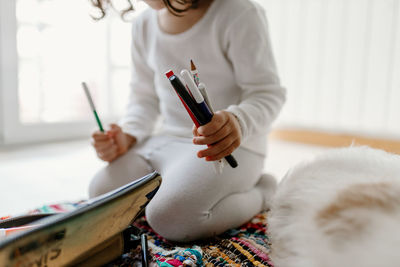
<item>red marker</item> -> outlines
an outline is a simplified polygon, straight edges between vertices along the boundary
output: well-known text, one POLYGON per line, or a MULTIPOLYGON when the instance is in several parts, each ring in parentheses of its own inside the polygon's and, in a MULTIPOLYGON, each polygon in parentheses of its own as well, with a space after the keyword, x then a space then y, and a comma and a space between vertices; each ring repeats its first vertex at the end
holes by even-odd
MULTIPOLYGON (((176 92, 178 96, 185 108, 193 122, 196 126, 196 127, 200 127, 200 125, 196 118, 186 103, 182 98, 178 92, 176 92)), ((167 78, 169 79, 173 76, 175 76, 172 70, 170 70, 170 71, 166 73, 167 78)))
MULTIPOLYGON (((174 88, 176 92, 179 96, 187 111, 191 117, 197 128, 200 125, 204 125, 211 121, 212 115, 211 113, 202 113, 205 112, 201 110, 195 100, 190 96, 185 87, 176 75, 174 75, 173 71, 166 72, 166 75, 169 80, 174 88)), ((234 157, 231 155, 224 157, 232 168, 237 168, 238 164, 234 157)), ((211 112, 208 110, 207 108, 208 112, 211 112)))

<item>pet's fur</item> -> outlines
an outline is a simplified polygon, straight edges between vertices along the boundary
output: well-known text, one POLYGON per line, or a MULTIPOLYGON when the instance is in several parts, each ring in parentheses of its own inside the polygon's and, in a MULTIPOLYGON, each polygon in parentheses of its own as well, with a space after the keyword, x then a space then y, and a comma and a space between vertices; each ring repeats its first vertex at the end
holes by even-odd
POLYGON ((298 165, 291 169, 280 184, 273 200, 269 221, 269 229, 272 240, 272 258, 277 267, 400 267, 400 156, 387 153, 383 151, 364 147, 353 147, 351 148, 334 149, 311 160, 298 165))

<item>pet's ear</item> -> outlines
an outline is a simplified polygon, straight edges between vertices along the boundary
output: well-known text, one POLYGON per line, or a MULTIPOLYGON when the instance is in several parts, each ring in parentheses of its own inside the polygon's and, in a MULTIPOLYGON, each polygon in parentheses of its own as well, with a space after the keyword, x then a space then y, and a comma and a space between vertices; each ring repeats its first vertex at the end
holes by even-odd
POLYGON ((400 207, 400 186, 387 183, 371 183, 369 184, 355 184, 339 192, 335 200, 326 207, 317 213, 315 219, 317 225, 324 235, 329 238, 330 237, 333 241, 345 238, 348 239, 361 235, 367 226, 372 216, 378 216, 383 213, 390 214, 400 207), (375 214, 378 210, 379 214, 375 214))

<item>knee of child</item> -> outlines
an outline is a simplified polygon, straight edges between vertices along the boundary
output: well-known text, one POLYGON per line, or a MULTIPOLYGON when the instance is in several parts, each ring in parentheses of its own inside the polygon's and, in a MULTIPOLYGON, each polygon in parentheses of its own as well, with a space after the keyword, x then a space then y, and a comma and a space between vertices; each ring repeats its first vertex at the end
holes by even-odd
POLYGON ((97 172, 92 179, 89 185, 88 192, 89 194, 89 198, 97 197, 98 196, 108 192, 110 190, 107 182, 108 178, 108 173, 106 169, 108 167, 105 167, 97 172))
POLYGON ((205 220, 207 220, 207 214, 202 217, 201 213, 188 207, 183 207, 184 203, 173 203, 174 201, 153 201, 153 199, 146 208, 146 218, 150 226, 159 234, 165 238, 172 241, 185 242, 193 241, 194 240, 205 237, 203 233, 208 232, 207 228, 209 227, 205 220))

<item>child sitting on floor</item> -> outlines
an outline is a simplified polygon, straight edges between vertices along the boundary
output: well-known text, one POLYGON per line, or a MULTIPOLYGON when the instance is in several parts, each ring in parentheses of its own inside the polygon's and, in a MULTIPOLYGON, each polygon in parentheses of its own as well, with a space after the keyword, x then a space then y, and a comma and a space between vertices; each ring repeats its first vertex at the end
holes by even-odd
MULTIPOLYGON (((280 85, 270 44, 265 13, 262 7, 250 0, 144 0, 150 7, 135 19, 132 28, 132 59, 133 65, 130 98, 126 113, 118 125, 112 124, 106 134, 99 131, 93 133, 94 146, 98 157, 110 163, 98 172, 90 184, 89 193, 91 197, 107 192, 143 176, 156 169, 164 178, 161 187, 146 209, 147 220, 154 230, 167 239, 179 241, 186 241, 213 236, 240 225, 251 219, 257 213, 268 208, 276 186, 274 178, 262 174, 267 146, 267 135, 271 124, 278 114, 285 100, 285 90, 280 85), (193 125, 185 109, 165 76, 165 72, 171 69, 178 73, 183 69, 189 69, 191 58, 196 63, 201 80, 206 84, 213 107, 216 111, 211 122, 198 128, 193 125), (211 162, 222 159, 232 153, 239 165, 236 169, 226 165, 221 174, 216 173, 211 162), (154 134, 154 125, 161 114, 162 121, 159 132, 154 134)), ((104 12, 111 0, 93 0, 92 2, 104 12)))

